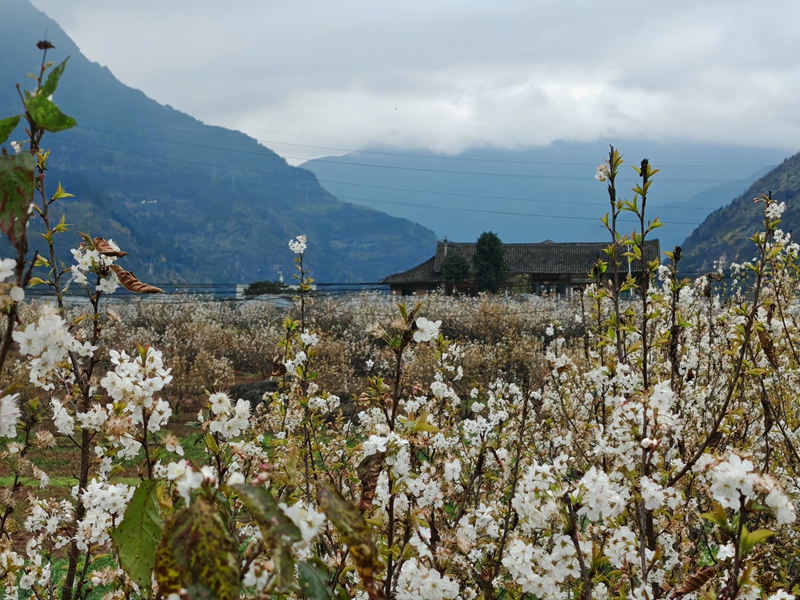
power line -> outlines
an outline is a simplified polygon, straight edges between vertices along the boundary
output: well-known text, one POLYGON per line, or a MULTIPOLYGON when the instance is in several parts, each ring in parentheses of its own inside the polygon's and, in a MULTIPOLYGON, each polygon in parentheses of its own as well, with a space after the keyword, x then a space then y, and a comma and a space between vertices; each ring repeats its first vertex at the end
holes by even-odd
MULTIPOLYGON (((94 144, 94 148, 101 148, 126 154, 131 154, 201 166, 227 169, 256 174, 260 174, 283 178, 300 179, 307 181, 321 181, 318 180, 270 172, 260 171, 233 166, 223 167, 214 164, 171 157, 158 156, 148 153, 126 150, 94 144)), ((407 205, 428 208, 436 208, 472 212, 478 212, 490 214, 501 214, 517 216, 527 216, 541 218, 576 220, 594 220, 599 221, 599 217, 582 217, 571 215, 549 215, 530 213, 523 213, 507 211, 496 211, 455 207, 434 206, 425 204, 415 204, 375 199, 370 199, 369 201, 387 204, 407 205)), ((689 222, 663 221, 664 224, 681 224, 696 225, 697 223, 689 222)), ((307 192, 320 196, 324 195, 317 192, 307 192)), ((333 194, 329 194, 333 199, 337 198, 333 194)))
MULTIPOLYGON (((336 147, 319 146, 270 140, 257 140, 263 144, 269 143, 299 147, 341 151, 350 153, 369 154, 434 159, 497 163, 543 165, 583 166, 596 167, 601 161, 594 163, 586 163, 555 161, 528 161, 504 159, 492 159, 469 157, 433 155, 367 150, 351 149, 336 147)), ((769 167, 774 165, 677 165, 663 164, 658 168, 752 168, 756 169, 769 167)), ((318 162, 326 162, 322 159, 309 159, 318 162)), ((302 158, 300 157, 287 157, 291 158, 302 158)))
MULTIPOLYGON (((479 209, 459 207, 453 207, 403 202, 361 198, 354 198, 360 200, 364 200, 372 202, 408 206, 421 207, 437 209, 458 211, 519 216, 543 218, 557 218, 594 221, 600 223, 600 217, 582 217, 569 215, 565 216, 549 215, 508 211, 503 211, 479 209)), ((700 225, 699 222, 668 221, 663 223, 668 224, 700 225)), ((617 218, 619 222, 635 222, 617 218)), ((348 199, 351 197, 339 195, 338 198, 343 198, 348 199)))
MULTIPOLYGON (((406 171, 487 177, 496 177, 518 179, 534 179, 580 181, 592 181, 595 177, 587 176, 548 175, 524 173, 495 173, 484 171, 465 171, 391 165, 379 165, 356 162, 326 159, 314 159, 321 164, 328 163, 349 166, 406 171)), ((158 138, 123 132, 115 132, 114 135, 121 135, 156 142, 174 144, 183 146, 225 151, 243 154, 265 156, 263 152, 215 146, 158 138)), ((745 183, 749 182, 750 178, 659 178, 658 183, 733 183, 738 182, 745 183)), ((286 155, 282 158, 299 159, 306 158, 286 155)), ((544 164, 570 164, 568 163, 540 163, 544 164)), ((100 130, 95 128, 94 131, 104 131, 111 133, 106 130, 100 130)))
MULTIPOLYGON (((469 198, 496 200, 503 200, 542 203, 583 205, 597 207, 602 210, 602 204, 593 202, 570 201, 514 197, 450 192, 446 192, 389 186, 381 186, 369 184, 328 180, 317 177, 318 182, 331 184, 388 190, 469 198)), ((221 168, 227 168, 241 170, 253 173, 265 174, 282 177, 306 180, 310 178, 291 176, 234 167, 221 167, 204 163, 196 163, 221 168)), ((708 211, 708 208, 695 206, 677 207, 671 208, 681 210, 699 210, 708 211)), ((150 154, 112 148, 117 151, 150 156, 150 154)), ((178 144, 189 145, 206 148, 213 148, 208 146, 189 144, 184 144, 180 142, 169 142, 178 144)), ((161 141, 143 136, 134 136, 140 138, 161 141)), ((334 197, 341 198, 342 196, 329 191, 334 197)), ((386 203, 390 201, 376 199, 373 201, 386 203)), ((262 154, 248 151, 247 154, 262 154)), ((183 159, 170 159, 188 162, 183 159)), ((96 147, 107 148, 98 144, 96 147)), ((670 208, 668 205, 659 208, 670 208)), ((750 180, 740 180, 745 183, 750 180)), ((123 134, 132 136, 135 134, 123 134)), ((362 197, 361 200, 369 200, 362 197)), ((241 151, 231 150, 237 152, 241 151)))
MULTIPOLYGON (((410 167, 386 165, 377 165, 345 161, 330 160, 326 158, 314 160, 320 164, 329 163, 350 166, 408 171, 438 173, 490 177, 532 179, 588 181, 594 180, 594 176, 576 176, 500 173, 462 171, 416 167, 410 167)), ((711 179, 703 178, 661 178, 655 181, 659 183, 719 183, 750 182, 749 178, 724 179, 720 178, 711 179)), ((304 157, 288 156, 284 158, 299 159, 304 157)))

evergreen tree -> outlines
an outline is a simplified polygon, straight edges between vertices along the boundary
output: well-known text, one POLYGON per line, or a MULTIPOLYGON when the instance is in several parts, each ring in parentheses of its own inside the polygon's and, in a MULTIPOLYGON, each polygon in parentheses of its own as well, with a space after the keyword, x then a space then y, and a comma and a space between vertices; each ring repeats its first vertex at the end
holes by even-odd
POLYGON ((508 267, 505 257, 505 251, 502 241, 494 232, 484 232, 478 239, 472 261, 473 268, 481 289, 496 293, 504 282, 508 274, 508 267))
POLYGON ((457 252, 451 251, 447 255, 442 262, 442 270, 446 291, 449 295, 461 283, 466 280, 469 275, 469 263, 465 257, 457 252))

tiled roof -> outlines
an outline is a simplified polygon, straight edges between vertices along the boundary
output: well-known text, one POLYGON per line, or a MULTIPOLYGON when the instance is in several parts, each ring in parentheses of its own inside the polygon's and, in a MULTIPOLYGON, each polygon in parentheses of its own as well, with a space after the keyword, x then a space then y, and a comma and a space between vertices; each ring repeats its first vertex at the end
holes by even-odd
MULTIPOLYGON (((509 273, 584 274, 589 273, 600 258, 606 259, 604 251, 608 243, 556 243, 548 242, 529 244, 504 244, 509 273)), ((441 271, 441 265, 447 253, 456 251, 470 261, 475 251, 476 243, 451 243, 437 242, 437 250, 435 258, 434 269, 437 273, 441 271)), ((657 239, 646 242, 645 248, 648 262, 660 257, 660 244, 657 239)))
POLYGON ((423 263, 409 270, 396 274, 391 275, 381 280, 380 283, 387 284, 419 283, 424 282, 437 282, 441 281, 441 277, 434 272, 434 262, 436 257, 434 256, 423 263))
MULTIPOLYGON (((599 259, 606 260, 605 249, 608 243, 555 243, 547 241, 542 243, 526 244, 504 244, 510 274, 562 274, 585 275, 590 272, 599 259)), ((441 281, 441 265, 446 255, 455 252, 465 257, 470 263, 476 247, 476 243, 437 242, 436 255, 413 269, 384 278, 381 283, 393 284, 441 281)), ((645 243, 645 255, 647 261, 660 260, 660 240, 650 240, 645 243)), ((637 260, 632 266, 634 271, 639 271, 637 260)))

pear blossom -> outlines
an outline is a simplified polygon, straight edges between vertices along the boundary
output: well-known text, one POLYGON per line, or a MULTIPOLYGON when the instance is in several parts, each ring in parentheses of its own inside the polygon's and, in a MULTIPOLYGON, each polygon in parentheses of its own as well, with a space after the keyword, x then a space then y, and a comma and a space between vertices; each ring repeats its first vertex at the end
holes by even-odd
POLYGON ((288 244, 291 251, 296 254, 303 255, 307 247, 307 239, 305 235, 297 235, 296 239, 290 240, 288 244))
POLYGON ((316 333, 310 333, 307 328, 300 336, 302 343, 306 346, 310 346, 312 347, 318 345, 318 337, 316 333))
POLYGON ((17 402, 20 394, 12 394, 0 397, 0 437, 7 437, 12 438, 16 437, 16 427, 21 415, 17 402))
POLYGON ((417 317, 416 322, 417 329, 413 335, 414 342, 427 342, 439 335, 439 330, 442 320, 430 321, 424 317, 417 317))

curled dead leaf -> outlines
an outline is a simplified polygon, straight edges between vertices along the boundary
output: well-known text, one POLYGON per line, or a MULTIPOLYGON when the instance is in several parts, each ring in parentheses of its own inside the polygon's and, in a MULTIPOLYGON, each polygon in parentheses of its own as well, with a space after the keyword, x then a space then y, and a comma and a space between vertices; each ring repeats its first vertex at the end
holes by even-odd
POLYGON ((141 282, 131 273, 123 269, 117 265, 111 265, 111 269, 114 271, 123 287, 128 290, 135 293, 163 293, 163 290, 157 287, 141 282))
POLYGON ((772 340, 769 334, 765 331, 761 329, 757 329, 757 334, 763 350, 771 366, 776 369, 778 368, 778 363, 777 358, 772 340))
POLYGON ((129 255, 125 252, 120 250, 115 249, 104 239, 100 237, 95 237, 93 240, 94 247, 101 255, 120 258, 129 255))
POLYGON ((712 577, 715 573, 715 569, 711 567, 707 567, 700 570, 696 573, 688 577, 680 588, 676 590, 673 597, 679 598, 687 594, 699 591, 712 577))
POLYGON ((372 507, 376 492, 377 482, 381 472, 383 453, 377 453, 364 458, 357 468, 357 473, 361 481, 362 491, 360 502, 357 508, 361 510, 366 510, 372 507))

